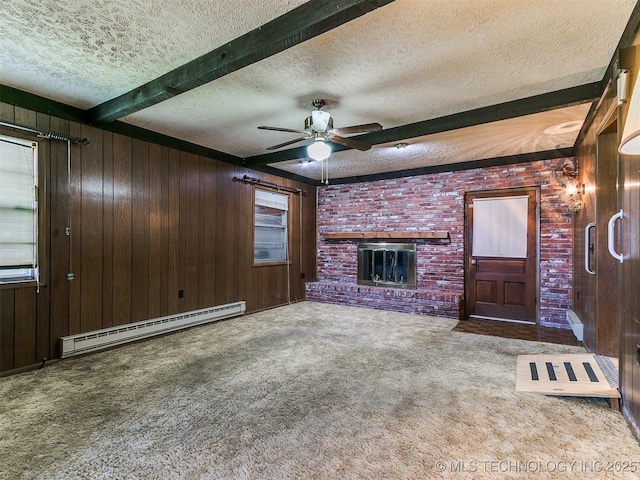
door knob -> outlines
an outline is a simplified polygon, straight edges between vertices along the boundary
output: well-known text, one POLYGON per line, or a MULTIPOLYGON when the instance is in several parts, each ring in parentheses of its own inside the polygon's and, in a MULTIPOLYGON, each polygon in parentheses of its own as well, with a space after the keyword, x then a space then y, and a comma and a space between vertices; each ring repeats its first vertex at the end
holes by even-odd
POLYGON ((476 259, 471 259, 471 263, 472 265, 476 265, 477 261, 476 263, 476 259))

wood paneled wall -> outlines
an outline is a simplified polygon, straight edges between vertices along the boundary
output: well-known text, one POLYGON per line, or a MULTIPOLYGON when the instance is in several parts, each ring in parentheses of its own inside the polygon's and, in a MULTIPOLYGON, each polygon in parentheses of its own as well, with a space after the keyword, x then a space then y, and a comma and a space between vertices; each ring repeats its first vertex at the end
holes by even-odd
MULTIPOLYGON (((639 181, 640 161, 637 156, 618 155, 617 149, 621 139, 629 107, 628 102, 617 105, 616 81, 610 84, 597 108, 591 125, 577 148, 576 157, 580 166, 580 181, 586 185, 584 208, 576 218, 574 225, 574 289, 573 308, 584 321, 585 333, 584 343, 590 351, 619 358, 620 369, 620 389, 622 396, 622 413, 636 435, 640 439, 640 364, 639 355, 640 333, 638 284, 640 280, 640 204, 639 181), (590 222, 596 222, 597 231, 593 238, 596 275, 584 273, 584 226, 590 222), (622 208, 625 213, 614 229, 615 250, 625 256, 622 265, 609 254, 607 243, 607 225, 610 218, 622 208)), ((637 33, 633 45, 620 51, 619 61, 621 68, 630 69, 633 85, 640 69, 640 37, 637 33)))
MULTIPOLYGON (((621 317, 620 386, 623 401, 622 412, 636 436, 640 441, 640 297, 637 292, 640 281, 640 188, 640 157, 636 156, 620 155, 619 164, 619 207, 623 209, 624 216, 619 225, 621 233, 617 249, 624 254, 624 263, 620 265, 622 281, 622 300, 620 308, 621 317)), ((621 68, 628 68, 631 73, 631 85, 637 84, 640 73, 640 33, 637 31, 632 46, 620 51, 620 60, 621 68)), ((628 120, 629 102, 621 107, 619 132, 621 139, 625 124, 628 120)))
POLYGON ((0 103, 0 120, 89 139, 89 145, 71 145, 71 178, 67 179, 67 142, 41 139, 0 127, 0 133, 39 141, 40 159, 40 243, 41 287, 0 288, 0 373, 15 370, 59 357, 59 337, 245 299, 249 312, 304 299, 304 282, 315 280, 315 187, 245 169, 201 156, 0 103), (290 265, 253 267, 252 262, 253 186, 232 179, 246 175, 282 185, 305 190, 306 196, 291 195, 289 216, 291 255, 290 265), (71 226, 71 236, 66 236, 66 226, 71 226))
POLYGON ((617 357, 619 353, 619 336, 618 307, 620 300, 619 293, 621 288, 618 262, 609 255, 607 244, 607 224, 610 217, 618 211, 617 172, 617 147, 618 143, 617 114, 617 94, 614 81, 606 91, 583 140, 577 148, 576 159, 579 169, 578 183, 585 185, 585 194, 581 211, 574 218, 574 235, 573 308, 584 323, 584 342, 588 349, 594 353, 617 357), (585 226, 592 222, 596 224, 590 235, 590 244, 593 252, 590 257, 590 268, 595 271, 595 275, 588 274, 585 269, 585 226))

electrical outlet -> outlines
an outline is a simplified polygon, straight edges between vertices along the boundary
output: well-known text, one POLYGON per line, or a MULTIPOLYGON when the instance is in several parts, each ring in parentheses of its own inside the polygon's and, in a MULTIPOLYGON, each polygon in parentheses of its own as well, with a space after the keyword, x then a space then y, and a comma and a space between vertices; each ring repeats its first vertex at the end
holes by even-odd
POLYGON ((184 296, 184 291, 183 289, 179 289, 178 292, 178 298, 183 298, 184 296))

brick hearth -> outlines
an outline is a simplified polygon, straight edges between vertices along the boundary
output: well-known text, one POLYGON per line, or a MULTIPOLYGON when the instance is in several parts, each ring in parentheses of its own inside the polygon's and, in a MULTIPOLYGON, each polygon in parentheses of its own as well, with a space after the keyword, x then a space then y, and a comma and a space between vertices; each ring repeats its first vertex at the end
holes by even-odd
POLYGON ((409 313, 448 317, 453 318, 459 318, 461 297, 460 293, 431 292, 393 288, 388 288, 327 282, 314 282, 307 285, 306 300, 345 305, 358 306, 409 313))

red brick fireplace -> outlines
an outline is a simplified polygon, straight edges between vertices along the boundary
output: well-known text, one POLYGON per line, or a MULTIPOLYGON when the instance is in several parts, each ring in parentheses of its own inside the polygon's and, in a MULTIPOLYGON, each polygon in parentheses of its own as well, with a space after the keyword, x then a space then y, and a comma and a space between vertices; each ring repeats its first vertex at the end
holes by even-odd
POLYGON ((568 211, 562 180, 555 172, 560 169, 564 158, 498 167, 482 168, 355 184, 331 185, 318 190, 318 280, 307 284, 307 300, 370 307, 388 310, 458 318, 464 295, 464 195, 467 191, 489 190, 537 185, 541 191, 540 246, 540 325, 567 327, 566 310, 571 305, 571 281, 572 217, 568 211), (390 236, 393 241, 416 242, 417 288, 413 290, 357 284, 358 243, 371 240, 387 241, 390 236))

